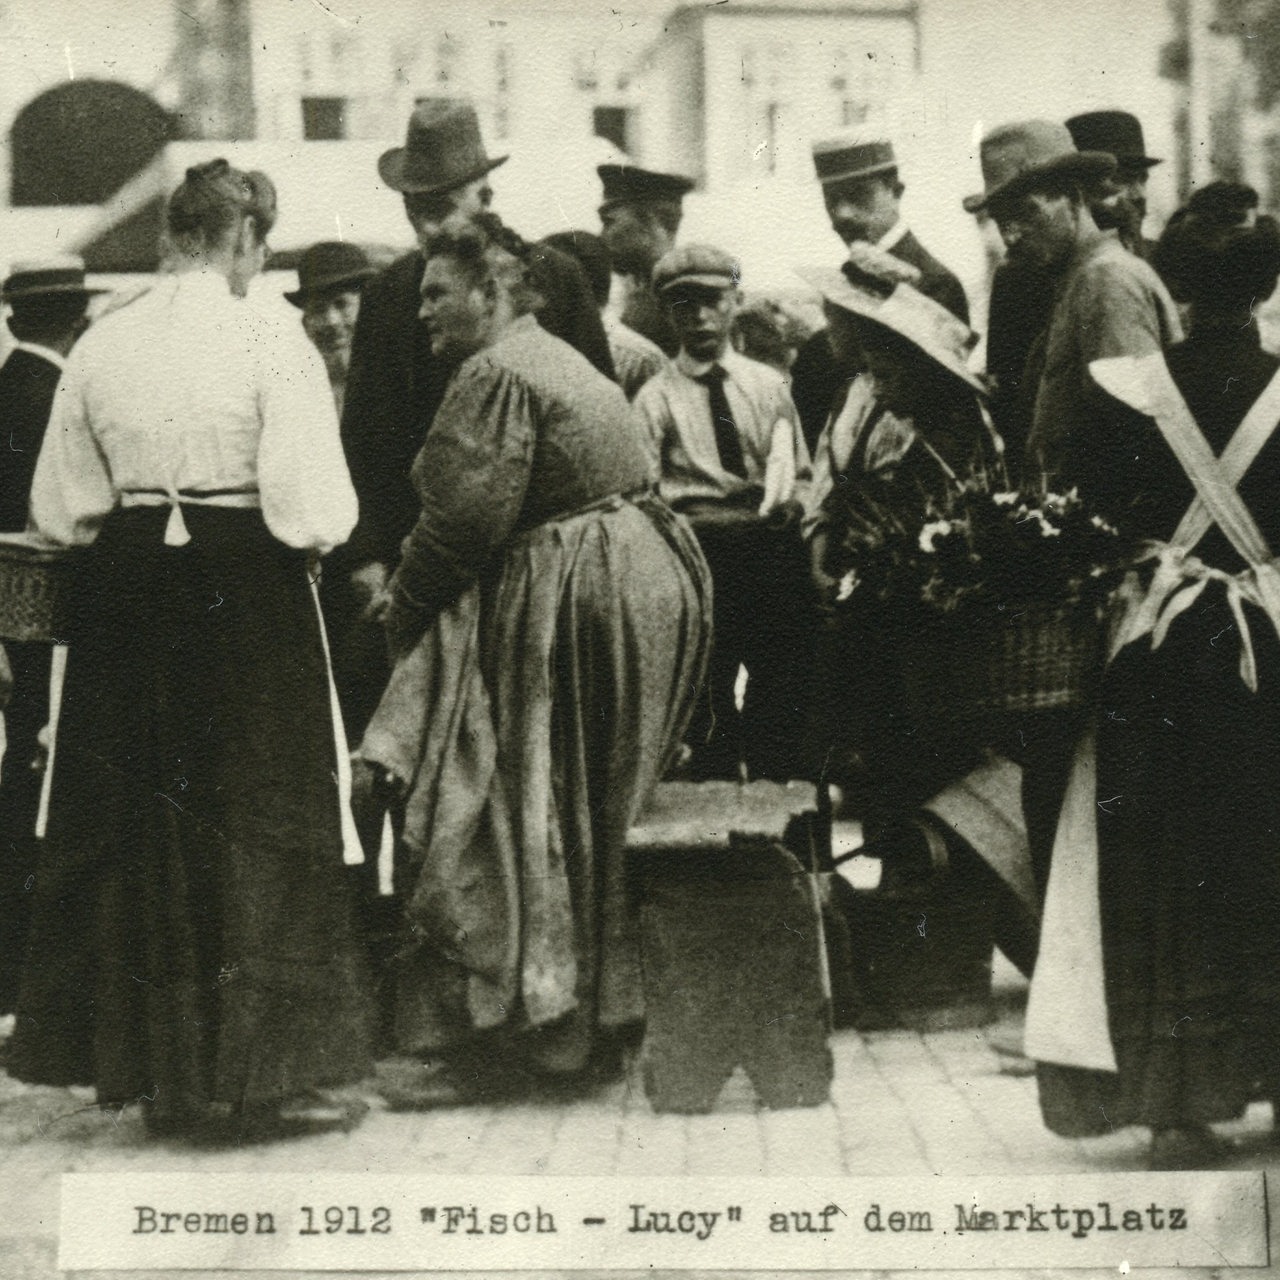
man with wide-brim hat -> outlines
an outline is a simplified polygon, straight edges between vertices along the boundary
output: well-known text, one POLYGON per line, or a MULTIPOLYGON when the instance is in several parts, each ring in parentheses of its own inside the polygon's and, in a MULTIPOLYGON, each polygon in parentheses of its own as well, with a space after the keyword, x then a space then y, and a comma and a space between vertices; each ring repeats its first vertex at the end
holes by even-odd
POLYGON ((1127 248, 1150 262, 1155 243, 1143 238, 1143 225, 1147 212, 1146 187, 1150 170, 1163 160, 1148 155, 1141 123, 1135 115, 1122 110, 1110 109, 1083 113, 1067 118, 1066 125, 1077 147, 1082 151, 1104 152, 1112 155, 1117 163, 1114 173, 1100 184, 1091 201, 1095 221, 1103 229, 1116 229, 1127 248))
MULTIPOLYGON (((847 246, 870 245, 911 265, 919 275, 915 287, 966 322, 969 317, 968 301, 959 279, 919 241, 903 216, 901 202, 905 190, 893 141, 875 130, 859 129, 812 142, 813 164, 833 230, 847 246)), ((792 370, 793 394, 808 444, 813 449, 842 384, 823 331, 818 333, 802 346, 792 370)))
MULTIPOLYGON (((1124 411, 1100 391, 1088 370, 1091 361, 1109 356, 1152 354, 1182 338, 1176 307, 1152 267, 1124 248, 1116 232, 1097 228, 1084 197, 1088 185, 1114 172, 1116 161, 1110 152, 1078 151, 1065 124, 1033 119, 1006 125, 990 132, 980 144, 984 191, 964 201, 968 210, 984 210, 996 223, 1012 264, 1040 271, 1052 287, 1054 301, 1046 327, 1028 357, 1023 386, 1034 398, 1023 464, 1024 483, 1041 481, 1059 492, 1077 485, 1088 501, 1092 469, 1121 429, 1116 414, 1124 411)), ((1041 896, 1047 884, 1054 834, 1080 722, 1079 713, 1068 709, 1029 716, 1020 733, 1024 811, 1033 866, 1041 896)), ((1124 511, 1102 512, 1123 524, 1124 511)))
POLYGON ((610 255, 613 271, 622 279, 626 291, 620 307, 621 322, 659 346, 668 357, 674 357, 680 344, 652 287, 652 274, 655 264, 674 248, 682 219, 684 196, 695 187, 693 181, 685 176, 652 170, 627 163, 609 163, 596 166, 602 187, 602 202, 599 207, 601 237, 610 255))
POLYGON ((354 332, 359 313, 362 287, 378 272, 361 246, 347 242, 327 241, 310 246, 301 257, 297 267, 299 288, 285 293, 285 298, 302 312, 302 326, 325 362, 338 413, 342 414, 354 332))
MULTIPOLYGON (((14 263, 0 290, 0 298, 9 308, 8 326, 17 343, 0 369, 0 417, 7 445, 0 453, 0 533, 19 533, 26 529, 31 484, 66 357, 87 325, 86 311, 90 298, 103 291, 86 286, 85 262, 77 256, 65 255, 14 263)), ((32 767, 39 753, 38 734, 49 719, 51 647, 44 643, 7 642, 5 647, 13 679, 12 697, 5 711, 6 748, 0 782, 0 1015, 13 1012, 32 897, 28 887, 36 868, 38 849, 34 835, 42 774, 32 767)))
MULTIPOLYGON (((351 541, 332 557, 326 576, 331 593, 340 572, 351 581, 356 605, 369 605, 398 562, 400 545, 417 518, 420 505, 409 479, 410 467, 440 403, 452 368, 433 354, 418 313, 425 247, 447 217, 486 210, 494 199, 489 177, 508 157, 488 154, 474 105, 460 98, 432 98, 419 101, 409 121, 404 145, 386 150, 377 163, 382 181, 401 196, 418 245, 365 284, 353 338, 342 423, 344 447, 362 511, 351 541)), ((608 344, 585 274, 576 260, 543 246, 535 246, 530 271, 543 304, 535 314, 544 327, 579 350, 602 372, 614 376, 608 344)), ((340 693, 350 732, 357 740, 385 684, 385 664, 366 654, 348 670, 343 660, 344 642, 335 620, 334 647, 340 693)), ((382 642, 370 625, 369 648, 382 642)))

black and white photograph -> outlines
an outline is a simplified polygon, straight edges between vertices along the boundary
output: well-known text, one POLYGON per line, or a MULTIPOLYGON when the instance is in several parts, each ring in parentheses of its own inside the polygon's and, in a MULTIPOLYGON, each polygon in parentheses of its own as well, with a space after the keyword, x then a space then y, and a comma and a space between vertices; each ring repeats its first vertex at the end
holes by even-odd
POLYGON ((0 1276, 473 1273, 620 1275, 1079 1271, 1183 1275, 1271 1265, 1267 1175, 1280 1169, 1280 0, 0 0, 0 1276))

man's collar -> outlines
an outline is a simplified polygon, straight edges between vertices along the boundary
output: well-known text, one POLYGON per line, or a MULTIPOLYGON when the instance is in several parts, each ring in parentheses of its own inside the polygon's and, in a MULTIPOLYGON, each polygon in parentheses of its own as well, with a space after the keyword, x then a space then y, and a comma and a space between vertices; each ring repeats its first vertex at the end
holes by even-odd
POLYGON ((902 239, 908 234, 909 228, 904 218, 900 216, 890 229, 875 242, 875 247, 884 251, 890 251, 897 246, 902 239))
POLYGON ((682 347, 677 354, 674 362, 679 370, 688 377, 696 379, 705 375, 711 368, 717 364, 729 371, 739 356, 731 344, 727 344, 725 350, 718 359, 710 361, 694 361, 682 347))
POLYGON ((24 351, 43 359, 52 364, 60 370, 65 369, 65 357, 60 353, 46 346, 22 340, 18 340, 14 345, 13 350, 19 350, 24 351))

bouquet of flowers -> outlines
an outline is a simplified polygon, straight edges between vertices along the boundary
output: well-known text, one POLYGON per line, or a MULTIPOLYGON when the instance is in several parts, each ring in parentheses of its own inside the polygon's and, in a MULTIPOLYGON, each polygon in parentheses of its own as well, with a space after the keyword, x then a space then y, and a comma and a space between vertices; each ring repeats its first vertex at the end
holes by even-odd
POLYGON ((907 689, 925 710, 969 717, 1073 705, 1085 698, 1099 666, 1102 621, 1106 604, 1132 560, 1132 551, 1114 526, 1090 509, 1076 491, 1014 490, 1000 477, 978 468, 911 506, 881 507, 870 497, 846 514, 846 532, 834 567, 841 571, 836 608, 855 608, 869 596, 887 605, 904 630, 907 689))
POLYGON ((1088 508, 1074 488, 1062 494, 1044 490, 1029 492, 995 487, 989 474, 979 470, 909 510, 885 508, 868 499, 849 515, 848 528, 840 553, 842 573, 837 598, 843 602, 868 591, 882 600, 904 605, 917 604, 941 614, 983 605, 1004 609, 1043 603, 1102 606, 1132 558, 1115 527, 1088 508))

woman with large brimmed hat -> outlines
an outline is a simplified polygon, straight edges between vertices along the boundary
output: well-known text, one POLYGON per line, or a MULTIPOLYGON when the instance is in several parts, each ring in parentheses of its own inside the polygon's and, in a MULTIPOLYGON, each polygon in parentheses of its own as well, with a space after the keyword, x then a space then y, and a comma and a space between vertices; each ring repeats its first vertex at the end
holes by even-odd
MULTIPOLYGON (((815 555, 826 557, 819 571, 831 582, 848 566, 845 534, 912 517, 978 467, 999 468, 1002 446, 987 412, 985 383, 966 363, 977 336, 956 316, 900 278, 901 273, 869 252, 854 255, 842 270, 802 269, 797 272, 823 296, 833 351, 852 377, 847 397, 836 406, 824 435, 832 438, 832 480, 820 513, 811 513, 815 555)), ((992 930, 1002 950, 1020 967, 1029 970, 1034 958, 1035 922, 1028 909, 1017 902, 993 862, 925 813, 922 806, 969 773, 979 759, 970 741, 941 721, 917 722, 907 710, 903 658, 908 612, 866 591, 830 611, 819 643, 819 671, 811 727, 816 754, 830 765, 843 763, 846 798, 862 819, 867 850, 883 857, 891 879, 918 880, 943 860, 951 866, 951 887, 974 886, 992 909, 992 920, 972 921, 973 929, 992 930)))

